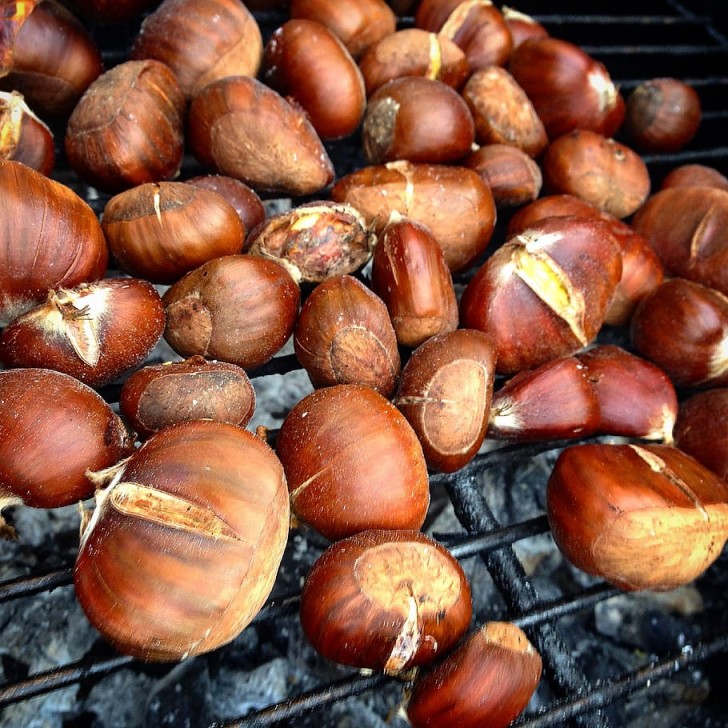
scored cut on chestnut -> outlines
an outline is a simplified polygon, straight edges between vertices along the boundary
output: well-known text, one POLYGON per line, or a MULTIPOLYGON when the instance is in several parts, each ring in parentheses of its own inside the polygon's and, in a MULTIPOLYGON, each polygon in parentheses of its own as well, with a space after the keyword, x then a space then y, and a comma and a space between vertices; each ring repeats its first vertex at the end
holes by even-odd
POLYGON ((432 538, 416 530, 387 530, 375 529, 361 532, 332 544, 314 564, 306 577, 301 595, 300 618, 305 635, 316 650, 328 659, 346 665, 383 671, 396 675, 411 667, 424 664, 448 650, 468 629, 472 613, 470 588, 461 566, 450 552, 432 538))
POLYGON ((175 661, 212 650, 234 639, 258 613, 272 589, 287 540, 289 525, 288 499, 282 467, 269 446, 245 429, 225 423, 199 420, 175 424, 158 431, 126 460, 92 476, 98 487, 93 512, 86 513, 81 525, 81 541, 74 571, 74 590, 88 620, 118 650, 147 661, 175 661))

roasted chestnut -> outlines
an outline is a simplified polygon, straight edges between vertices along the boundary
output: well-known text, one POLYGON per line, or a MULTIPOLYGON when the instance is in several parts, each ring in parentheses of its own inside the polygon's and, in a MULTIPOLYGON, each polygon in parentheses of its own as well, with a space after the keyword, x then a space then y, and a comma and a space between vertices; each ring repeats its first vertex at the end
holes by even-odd
POLYGON ((395 406, 371 388, 354 384, 343 384, 316 390, 303 398, 285 417, 277 438, 276 451, 283 464, 290 492, 292 514, 329 539, 340 539, 367 529, 417 529, 422 526, 429 504, 429 486, 427 469, 421 446, 413 429, 395 406))
POLYGON ((98 485, 93 512, 86 514, 81 527, 81 541, 74 571, 75 592, 88 619, 110 643, 123 652, 149 661, 173 661, 209 651, 234 639, 257 614, 272 589, 289 531, 289 510, 283 470, 272 450, 260 439, 240 427, 212 421, 192 421, 169 426, 151 437, 128 459, 94 477, 98 485))
POLYGON ((55 160, 54 137, 49 127, 31 111, 20 92, 14 91, 9 93, 0 92, 0 160, 13 160, 22 163, 48 176, 54 167, 55 160))
POLYGON ((695 163, 679 165, 665 175, 660 184, 660 189, 665 189, 669 187, 690 187, 694 186, 713 187, 728 191, 728 178, 717 169, 708 165, 695 163))
POLYGON ((510 7, 503 5, 501 8, 502 14, 511 33, 513 45, 514 49, 529 37, 545 37, 549 35, 548 30, 532 16, 510 7))
POLYGON ((416 530, 388 530, 376 529, 363 532, 333 543, 315 563, 307 575, 301 595, 300 618, 305 635, 316 650, 325 657, 338 663, 399 674, 410 667, 424 664, 447 651, 467 631, 472 615, 471 592, 462 568, 450 552, 430 537, 416 530))

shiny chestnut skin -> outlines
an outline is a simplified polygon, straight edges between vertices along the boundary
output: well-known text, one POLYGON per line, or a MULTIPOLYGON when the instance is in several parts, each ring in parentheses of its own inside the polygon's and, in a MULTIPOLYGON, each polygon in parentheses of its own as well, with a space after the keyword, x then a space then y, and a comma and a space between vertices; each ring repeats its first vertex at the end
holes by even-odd
POLYGON ((245 429, 224 423, 193 420, 170 426, 153 435, 126 461, 96 478, 100 485, 94 510, 84 518, 74 573, 75 593, 88 619, 112 645, 123 652, 148 661, 173 661, 209 651, 234 639, 256 615, 271 591, 288 537, 289 511, 283 469, 269 446, 245 429))
POLYGON ((476 141, 481 145, 496 144, 509 144, 521 150, 531 157, 536 158, 543 152, 548 143, 548 138, 543 124, 527 95, 507 70, 498 66, 492 66, 473 72, 460 92, 474 116, 476 141))
POLYGON ((404 28, 370 45, 358 60, 364 78, 367 95, 371 96, 381 85, 395 78, 407 76, 417 76, 438 80, 456 89, 460 87, 469 75, 470 69, 464 53, 454 42, 443 36, 417 28, 404 28))
POLYGON ((530 38, 522 42, 513 51, 507 67, 511 74, 529 97, 551 140, 577 128, 591 130, 610 138, 621 125, 624 115, 624 100, 611 79, 605 66, 590 56, 578 46, 562 39, 547 36, 530 38))
POLYGON ((385 303, 400 345, 413 348, 432 336, 456 329, 458 324, 458 305, 450 271, 441 248, 428 228, 421 224, 394 214, 381 233, 372 258, 371 281, 372 289, 385 303))
POLYGON ((396 335, 384 302, 360 281, 348 274, 328 279, 316 286, 303 303, 297 320, 293 341, 296 357, 306 371, 313 386, 317 388, 339 384, 365 384, 389 399, 394 391, 400 371, 401 364, 396 335))
POLYGON ((596 132, 584 129, 576 129, 552 141, 543 156, 542 164, 544 187, 551 193, 565 193, 577 196, 620 219, 630 216, 642 205, 649 195, 651 183, 649 172, 645 162, 635 151, 613 139, 609 139, 596 132))
MULTIPOLYGON (((109 467, 133 451, 134 439, 121 420, 99 394, 73 377, 47 369, 24 368, 0 371, 0 399, 3 403, 0 424, 0 508, 20 503, 39 508, 52 508, 71 504, 91 496, 95 487, 86 477, 86 471, 109 467)), ((0 517, 0 535, 12 536, 13 532, 0 517)))
POLYGON ((395 13, 384 0, 291 0, 289 10, 291 18, 304 18, 317 21, 327 26, 344 44, 353 57, 357 58, 372 44, 394 33, 397 27, 397 19, 395 13))
POLYGON ((296 195, 314 194, 334 179, 334 169, 325 147, 303 110, 291 104, 275 91, 256 79, 244 76, 232 76, 210 83, 195 95, 189 107, 187 126, 187 138, 191 152, 199 162, 223 174, 239 179, 258 191, 271 190, 296 195), (239 155, 238 149, 251 149, 251 154, 239 155))
POLYGON ((178 173, 183 155, 183 117, 185 109, 184 97, 171 70, 158 60, 125 61, 100 75, 86 90, 69 117, 64 143, 69 164, 82 179, 104 191, 115 192, 148 182, 170 179, 178 173))
POLYGON ((374 164, 402 159, 436 164, 456 161, 469 153, 475 138, 475 129, 472 115, 466 103, 457 91, 441 81, 415 76, 406 76, 386 82, 370 96, 363 120, 361 133, 364 153, 368 162, 374 164))
POLYGON ((524 369, 532 369, 549 360, 574 353, 594 340, 603 323, 608 307, 621 276, 621 257, 618 244, 602 220, 573 216, 546 218, 531 228, 512 237, 486 260, 466 286, 460 303, 460 322, 462 326, 482 330, 491 335, 497 347, 497 373, 510 375, 524 369))
POLYGON ((236 365, 224 362, 208 361, 197 355, 183 361, 174 361, 145 366, 131 374, 123 384, 119 397, 119 410, 141 438, 147 438, 164 427, 187 420, 210 420, 245 427, 254 414, 256 399, 255 391, 245 371, 236 365))
POLYGON ((480 728, 486 725, 490 728, 506 728, 527 706, 540 681, 542 666, 541 657, 520 628, 508 622, 488 622, 469 635, 437 664, 416 676, 407 707, 407 715, 413 728, 480 728))
POLYGON ((414 431, 398 409, 370 387, 354 384, 342 384, 316 390, 303 398, 285 417, 276 440, 276 451, 283 464, 291 497, 292 514, 330 540, 341 539, 367 529, 421 529, 429 504, 429 487, 427 469, 421 446, 414 431))
POLYGON ((693 139, 699 127, 702 115, 700 98, 696 90, 690 84, 675 78, 655 78, 641 83, 631 92, 626 101, 626 113, 624 123, 624 129, 635 146, 642 151, 656 153, 676 152, 684 147, 693 139))
POLYGON ((24 164, 46 175, 50 175, 55 163, 54 136, 49 127, 31 111, 20 92, 0 92, 0 160, 13 160, 24 164))
POLYGON ((81 22, 64 6, 54 0, 27 0, 23 2, 8 3, 0 21, 0 37, 7 40, 7 45, 0 50, 0 90, 16 90, 23 94, 28 105, 41 115, 60 116, 68 113, 88 86, 103 70, 102 58, 93 38, 81 22))
POLYGON ((507 6, 502 6, 501 11, 511 34, 514 49, 529 37, 545 37, 549 35, 548 30, 539 22, 529 15, 507 6))
POLYGON ((323 140, 337 139, 351 135, 359 127, 366 105, 366 92, 361 71, 344 44, 334 32, 320 22, 303 18, 295 18, 288 21, 274 31, 264 48, 262 67, 264 81, 287 99, 292 99, 305 110, 311 124, 323 140))
POLYGON ((95 388, 108 384, 142 363, 151 352, 163 334, 165 321, 164 310, 160 295, 152 284, 145 280, 129 278, 108 278, 95 282, 82 284, 72 289, 55 289, 49 293, 46 302, 26 312, 12 321, 0 334, 0 361, 7 367, 42 367, 64 372, 95 388))
POLYGON ((553 537, 565 557, 579 569, 601 577, 623 590, 669 590, 687 584, 702 574, 719 555, 728 536, 728 484, 684 452, 668 445, 585 444, 568 448, 559 455, 547 485, 547 513, 553 537))
POLYGON ((300 290, 287 271, 276 262, 243 254, 216 258, 191 271, 170 287, 163 296, 167 320, 164 338, 177 353, 184 357, 198 355, 235 364, 247 370, 263 365, 280 350, 293 332, 300 299, 300 290))
POLYGON ((665 189, 671 187, 690 187, 694 186, 713 187, 728 191, 728 178, 717 169, 705 164, 694 163, 680 165, 674 168, 664 176, 660 184, 660 189, 665 189))
POLYGON ((694 394, 682 401, 679 406, 678 414, 674 429, 675 446, 693 457, 724 480, 728 480, 728 388, 719 387, 694 394))
POLYGON ((145 18, 133 44, 130 56, 133 60, 154 59, 165 63, 173 72, 186 99, 190 99, 208 84, 224 77, 237 75, 256 76, 260 68, 263 45, 261 32, 256 20, 244 4, 233 0, 165 0, 145 18))
POLYGON ((43 301, 50 289, 61 286, 72 287, 82 282, 96 280, 105 274, 108 262, 107 246, 97 217, 91 207, 70 188, 43 175, 17 161, 0 161, 0 296, 0 325, 4 325, 20 314, 43 301))
POLYGON ((669 187, 653 194, 635 214, 632 224, 636 231, 646 237, 668 274, 694 281, 728 294, 728 191, 712 187, 669 187))
POLYGON ((485 438, 493 390, 496 354, 494 345, 487 335, 478 331, 463 328, 431 337, 416 349, 405 364, 393 402, 409 421, 418 436, 429 468, 441 472, 454 472, 468 463, 478 452, 485 438))
POLYGON ((630 328, 631 341, 638 354, 651 361, 666 372, 676 387, 715 387, 728 385, 728 297, 713 289, 685 279, 674 278, 665 281, 650 294, 641 300, 631 319, 630 328))
POLYGON ((241 220, 231 205, 220 194, 180 182, 163 181, 158 183, 146 183, 116 194, 105 205, 101 224, 110 252, 121 268, 133 276, 145 278, 155 283, 172 283, 207 261, 222 256, 238 253, 242 250, 245 234, 241 220))
POLYGON ((332 187, 331 198, 340 202, 347 202, 359 210, 377 234, 381 233, 393 210, 428 227, 443 250, 448 266, 453 273, 466 269, 484 252, 493 234, 496 218, 496 209, 491 191, 476 172, 461 167, 445 165, 415 164, 404 160, 365 167, 342 176, 332 187))
POLYGON ((304 633, 314 648, 325 657, 338 663, 398 674, 410 667, 425 664, 450 648, 467 631, 472 615, 471 592, 462 568, 450 552, 430 537, 416 530, 395 530, 375 529, 361 532, 332 544, 316 562, 307 574, 301 596, 300 617, 304 633))

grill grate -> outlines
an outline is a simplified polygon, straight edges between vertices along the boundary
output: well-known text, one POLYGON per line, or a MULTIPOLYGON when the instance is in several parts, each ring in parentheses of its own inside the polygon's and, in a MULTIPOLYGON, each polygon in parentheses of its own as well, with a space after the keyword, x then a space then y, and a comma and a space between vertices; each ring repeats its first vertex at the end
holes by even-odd
MULTIPOLYGON (((707 670, 711 660, 720 659, 725 669, 728 646, 728 620, 722 608, 721 591, 728 579, 720 574, 727 564, 724 557, 698 582, 705 601, 697 640, 686 643, 682 648, 644 656, 637 669, 614 671, 606 678, 594 678, 568 638, 573 618, 588 623, 595 607, 622 594, 601 582, 566 586, 558 599, 541 596, 541 585, 528 575, 516 548, 519 543, 548 535, 548 524, 541 508, 502 525, 495 514, 502 509, 487 484, 509 473, 517 482, 525 463, 547 462, 567 443, 555 442, 536 445, 501 445, 478 456, 471 464, 452 476, 432 476, 433 509, 452 509, 464 532, 434 533, 462 562, 481 561, 503 602, 479 607, 475 619, 510 618, 525 629, 543 657, 546 696, 516 723, 531 728, 570 724, 599 727, 625 723, 609 715, 608 706, 628 700, 630 696, 699 666, 707 670)), ((559 0, 549 5, 549 14, 541 13, 538 0, 521 0, 518 9, 534 16, 556 36, 576 43, 607 66, 613 78, 626 93, 644 79, 672 75, 690 82, 699 91, 704 114, 699 134, 686 150, 673 154, 645 156, 655 189, 669 169, 687 162, 707 163, 728 175, 728 147, 724 142, 728 119, 728 51, 727 28, 709 13, 718 11, 708 0, 693 2, 689 7, 671 0, 591 3, 588 15, 578 0, 559 0)), ((314 713, 317 725, 324 725, 328 711, 346 699, 375 692, 398 683, 387 676, 337 672, 332 679, 319 680, 313 672, 317 686, 299 691, 298 695, 234 719, 211 724, 218 728, 237 726, 304 725, 305 716, 314 713)), ((0 708, 37 698, 70 685, 83 685, 85 692, 104 677, 123 669, 150 669, 132 659, 101 648, 82 660, 11 680, 0 686, 0 708)), ((59 568, 40 570, 0 583, 0 603, 4 608, 20 599, 24 605, 71 584, 72 566, 60 564, 59 568)), ((282 624, 295 631, 299 591, 277 588, 251 628, 268 635, 282 624)), ((135 23, 119 29, 95 28, 108 67, 126 58, 127 40, 137 31, 135 23)), ((328 144, 339 175, 364 164, 357 138, 328 144)), ((99 214, 108 198, 80 183, 64 165, 63 150, 58 148, 58 170, 53 176, 77 190, 99 214)), ((285 353, 255 372, 256 382, 275 376, 282 381, 299 370, 294 356, 285 353)), ((265 37, 286 18, 279 12, 257 13, 265 37)), ((542 468, 541 477, 527 484, 534 504, 541 505, 546 473, 542 468)), ((306 570, 287 559, 282 569, 289 571, 286 585, 299 583, 306 570)), ((326 546, 314 534, 302 533, 298 540, 317 554, 326 546)), ((709 707, 696 716, 694 725, 717 724, 709 707)), ((182 178, 201 172, 194 160, 185 158, 182 178)), ((108 401, 117 401, 118 386, 103 391, 108 401)), ((602 332, 600 340, 611 337, 619 342, 624 332, 602 332)), ((174 667, 157 668, 155 675, 172 674, 174 667)), ((0 611, 1 629, 7 629, 8 618, 0 611)), ((67 726, 94 725, 80 718, 67 726)), ((494 241, 507 221, 500 219, 494 241)), ((230 646, 217 651, 224 656, 230 646)))

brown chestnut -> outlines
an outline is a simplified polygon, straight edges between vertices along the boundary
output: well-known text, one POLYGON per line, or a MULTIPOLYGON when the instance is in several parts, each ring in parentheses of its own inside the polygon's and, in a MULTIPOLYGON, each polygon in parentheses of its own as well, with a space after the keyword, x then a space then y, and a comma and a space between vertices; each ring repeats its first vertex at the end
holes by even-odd
POLYGON ((295 329, 293 343, 297 359, 307 372, 313 386, 317 388, 339 384, 361 384, 369 386, 389 399, 394 390, 401 367, 396 335, 384 302, 362 283, 348 274, 330 279, 317 285, 302 305, 295 329))
POLYGON ((358 62, 364 78, 367 95, 371 96, 381 85, 395 78, 407 76, 418 76, 438 80, 456 89, 460 87, 469 75, 469 66, 464 53, 454 42, 443 36, 417 28, 404 28, 373 43, 362 55, 358 62))
POLYGON ((260 67, 263 47, 261 31, 255 18, 243 3, 232 0, 164 0, 159 6, 144 19, 131 51, 132 60, 154 59, 163 62, 172 70, 185 97, 189 100, 209 83, 228 76, 244 75, 255 77, 260 67))
POLYGON ((503 5, 501 11, 511 34, 514 49, 529 37, 545 37, 549 35, 548 30, 539 22, 529 15, 511 7, 503 5))
POLYGON ((144 183, 170 179, 178 173, 183 156, 183 117, 185 109, 184 97, 171 70, 158 60, 124 62, 101 74, 86 90, 76 105, 68 121, 65 139, 65 149, 70 166, 82 179, 104 191, 115 192, 144 183))
POLYGON ((427 226, 393 213, 392 217, 382 232, 372 259, 371 281, 372 289, 385 303, 400 345, 413 348, 432 336, 454 330, 458 325, 458 305, 450 271, 445 260, 443 252, 427 226))
POLYGON ((658 78, 640 83, 630 94, 626 101, 625 130, 634 145, 642 151, 657 153, 677 152, 691 141, 697 132, 702 116, 700 99, 696 90, 690 84, 675 78, 658 78))
POLYGON ((257 190, 271 190, 296 195, 313 194, 329 184, 335 175, 333 165, 321 140, 302 109, 286 101, 280 94, 254 78, 243 76, 232 76, 210 83, 195 95, 188 110, 187 136, 192 154, 202 163, 223 174, 239 179, 257 190))
MULTIPOLYGON (((0 416, 0 509, 20 503, 39 508, 52 508, 71 504, 91 496, 95 487, 86 477, 86 471, 109 467, 133 451, 134 438, 108 404, 91 388, 68 375, 45 369, 24 368, 0 372, 0 401, 4 404, 0 416)), ((0 516, 0 534, 11 537, 14 533, 0 516)))
POLYGON ((108 250, 98 218, 89 205, 70 188, 43 175, 20 162, 0 160, 0 257, 3 262, 0 272, 0 326, 4 325, 25 311, 42 302, 51 288, 72 287, 80 283, 101 278, 107 270, 108 250))
POLYGON ((287 271, 280 265, 272 261, 249 255, 234 255, 216 258, 191 271, 170 287, 163 296, 167 320, 164 338, 177 353, 184 357, 197 355, 236 364, 245 369, 252 369, 265 363, 281 349, 293 332, 300 299, 300 290, 287 271))
POLYGON ((409 421, 419 438, 429 468, 440 472, 454 472, 468 463, 478 452, 485 438, 493 389, 496 355, 494 345, 487 335, 479 331, 463 329, 432 336, 414 351, 403 369, 396 395, 392 401, 409 421))
POLYGON ((585 444, 568 448, 559 455, 547 484, 547 513, 553 537, 565 557, 579 569, 601 577, 624 590, 668 590, 687 584, 702 574, 721 553, 728 534, 728 484, 684 452, 668 445, 585 444))
POLYGON ((0 91, 0 160, 13 160, 22 163, 48 176, 55 165, 54 135, 47 125, 32 112, 19 92, 13 91, 9 93, 0 91))
POLYGON ((469 627, 472 611, 471 592, 462 568, 450 552, 430 537, 415 530, 377 530, 366 531, 333 543, 314 564, 307 575, 301 595, 300 618, 305 635, 316 650, 328 659, 343 664, 384 671, 396 675, 411 667, 429 662, 455 644, 469 627))
POLYGON ((207 652, 234 639, 259 611, 272 588, 288 537, 289 511, 283 471, 272 450, 263 441, 240 427, 212 421, 191 421, 170 426, 153 435, 130 458, 94 478, 101 486, 95 495, 95 507, 82 521, 80 546, 74 570, 75 593, 89 621, 120 651, 145 660, 172 661, 207 652))
POLYGON ((470 635, 438 663, 416 676, 407 707, 407 715, 413 728, 483 728, 506 728, 527 706, 540 681, 542 666, 542 659, 522 630, 514 624, 505 622, 488 622, 470 635))
POLYGON ((362 140, 365 157, 372 164, 404 159, 414 162, 442 163, 455 161, 462 158, 471 150, 475 137, 475 129, 472 115, 466 103, 457 91, 441 81, 415 76, 406 76, 386 82, 371 95, 362 124, 362 140))
POLYGON ((30 310, 15 319, 4 329, 0 338, 0 359, 6 367, 42 367, 64 372, 95 388, 108 384, 143 362, 158 342, 164 331, 164 308, 159 294, 153 285, 145 280, 128 278, 109 278, 97 282, 81 284, 77 288, 51 290, 45 303, 30 310))
POLYGON ((355 384, 343 384, 316 390, 303 398, 284 419, 276 441, 276 451, 283 464, 291 497, 292 514, 332 541, 369 529, 419 529, 423 524, 429 504, 429 486, 427 468, 420 443, 413 429, 395 406, 371 388, 355 384))
POLYGON ((464 270, 484 252, 492 236, 496 219, 496 210, 492 193, 487 185, 475 171, 456 166, 423 164, 399 161, 364 167, 341 177, 333 186, 330 196, 336 201, 349 203, 360 211, 379 235, 394 211, 428 227, 442 249, 448 266, 453 273, 464 270))
POLYGON ((157 183, 147 183, 119 193, 111 198, 105 206, 101 225, 111 253, 122 269, 134 276, 145 278, 156 283, 172 283, 189 271, 214 258, 237 253, 242 250, 245 234, 241 220, 230 204, 218 193, 179 182, 164 181, 157 183))
POLYGON ((728 191, 728 178, 717 169, 708 165, 695 163, 691 164, 689 163, 675 167, 667 173, 660 183, 660 189, 665 189, 671 187, 690 187, 694 186, 709 187, 715 187, 723 190, 728 191))

